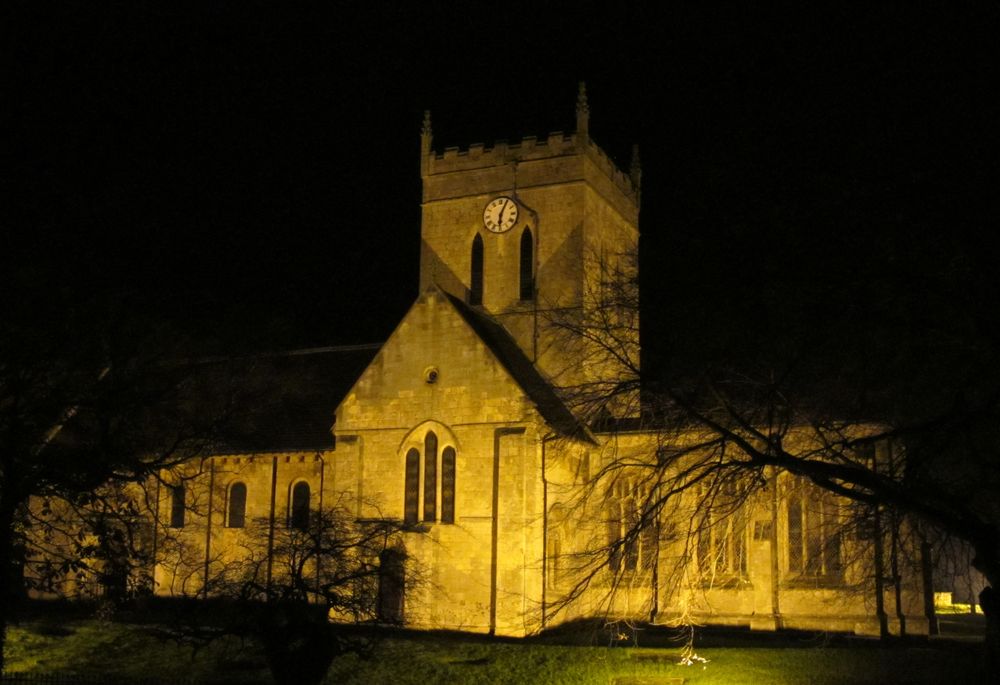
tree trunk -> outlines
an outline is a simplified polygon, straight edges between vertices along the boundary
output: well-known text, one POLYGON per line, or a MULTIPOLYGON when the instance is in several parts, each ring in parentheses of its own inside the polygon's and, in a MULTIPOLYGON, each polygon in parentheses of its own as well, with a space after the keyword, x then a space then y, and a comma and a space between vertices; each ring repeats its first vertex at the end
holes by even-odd
POLYGON ((17 588, 23 583, 23 579, 14 577, 16 556, 15 552, 14 513, 4 506, 0 511, 0 675, 5 671, 5 650, 7 635, 7 628, 11 618, 11 613, 14 605, 20 598, 17 588))
POLYGON ((995 680, 1000 673, 1000 598, 997 594, 996 588, 1000 579, 1000 560, 995 555, 996 545, 990 544, 993 540, 989 540, 984 544, 976 547, 976 554, 972 565, 984 574, 987 584, 979 595, 979 602, 986 619, 985 649, 987 676, 995 680), (983 548, 987 549, 985 554, 980 552, 983 548))
POLYGON ((992 585, 987 585, 979 595, 979 602, 986 619, 986 627, 985 644, 987 673, 991 678, 1000 675, 1000 605, 1000 601, 992 585))
POLYGON ((928 629, 929 635, 938 635, 940 631, 934 603, 933 562, 932 553, 932 547, 929 541, 921 534, 920 558, 924 612, 928 622, 928 629))

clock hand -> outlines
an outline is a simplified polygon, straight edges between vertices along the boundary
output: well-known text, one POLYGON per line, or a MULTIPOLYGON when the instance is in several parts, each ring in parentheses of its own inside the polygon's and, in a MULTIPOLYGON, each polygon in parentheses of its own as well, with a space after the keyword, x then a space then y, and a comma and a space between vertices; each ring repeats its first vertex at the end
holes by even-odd
POLYGON ((500 212, 498 216, 498 223, 501 227, 502 225, 503 215, 506 208, 509 203, 509 200, 505 200, 505 201, 501 208, 500 212))

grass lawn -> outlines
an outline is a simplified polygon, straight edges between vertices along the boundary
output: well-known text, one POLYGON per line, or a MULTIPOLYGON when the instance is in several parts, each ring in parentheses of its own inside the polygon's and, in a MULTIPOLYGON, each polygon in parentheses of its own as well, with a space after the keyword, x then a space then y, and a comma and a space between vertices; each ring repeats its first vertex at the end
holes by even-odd
MULTIPOLYGON (((967 685, 984 682, 979 645, 938 642, 884 647, 872 644, 825 646, 816 642, 772 641, 766 646, 714 646, 696 650, 709 663, 695 666, 677 666, 679 650, 672 648, 587 647, 429 635, 411 634, 386 638, 373 658, 365 661, 350 655, 335 661, 327 677, 327 683, 388 684, 514 684, 537 683, 649 685, 681 677, 685 683, 709 684, 714 683, 960 683, 967 685)), ((165 682, 214 683, 269 683, 270 677, 254 644, 234 640, 220 641, 194 655, 189 648, 153 637, 150 626, 82 619, 32 619, 10 629, 8 643, 8 671, 15 672, 97 674, 122 678, 158 678, 165 682)))

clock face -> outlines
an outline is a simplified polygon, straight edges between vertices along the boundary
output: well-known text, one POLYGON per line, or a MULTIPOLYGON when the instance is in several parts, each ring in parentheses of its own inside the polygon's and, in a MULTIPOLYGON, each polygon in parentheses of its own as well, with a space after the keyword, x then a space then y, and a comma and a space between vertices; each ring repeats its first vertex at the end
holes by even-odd
POLYGON ((509 197, 502 196, 493 200, 484 208, 483 219, 485 227, 490 231, 496 233, 501 233, 505 232, 513 227, 517 221, 519 210, 516 201, 509 197))

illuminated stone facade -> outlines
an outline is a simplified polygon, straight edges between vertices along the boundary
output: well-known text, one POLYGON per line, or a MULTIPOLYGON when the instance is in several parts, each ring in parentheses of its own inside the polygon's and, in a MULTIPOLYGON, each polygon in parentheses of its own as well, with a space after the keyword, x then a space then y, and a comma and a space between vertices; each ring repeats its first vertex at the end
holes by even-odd
MULTIPOLYGON (((619 171, 588 135, 588 110, 581 92, 575 134, 434 152, 429 117, 423 126, 421 164, 423 186, 420 294, 411 308, 344 397, 331 399, 329 421, 335 441, 327 449, 263 450, 214 457, 191 467, 184 493, 161 486, 154 497, 158 532, 155 592, 197 596, 226 560, 243 553, 249 529, 235 525, 234 512, 288 526, 303 498, 314 511, 345 504, 360 519, 390 518, 408 523, 398 542, 419 582, 406 586, 401 611, 407 626, 526 635, 558 621, 597 615, 666 621, 684 611, 697 620, 771 630, 783 627, 878 633, 870 564, 850 561, 851 541, 837 540, 836 552, 819 537, 825 529, 822 496, 785 476, 730 521, 690 545, 688 562, 712 558, 712 571, 679 593, 665 571, 680 551, 644 536, 615 562, 622 570, 614 594, 610 574, 598 574, 574 602, 554 612, 561 598, 577 584, 586 552, 602 546, 630 516, 629 500, 637 495, 626 477, 609 496, 580 500, 601 466, 624 455, 642 462, 655 459, 659 436, 643 431, 596 432, 578 423, 561 389, 614 377, 620 370, 590 353, 586 340, 550 326, 545 311, 586 312, 600 296, 602 268, 634 251, 638 241, 639 173, 619 171), (484 207, 500 196, 518 204, 514 226, 496 234, 484 225, 484 207), (654 550, 662 575, 653 578, 651 557, 654 550)), ((908 632, 926 632, 918 587, 907 574, 899 594, 908 632)), ((885 590, 890 625, 898 626, 893 593, 885 590)), ((695 514, 678 512, 687 519, 663 523, 663 530, 679 528, 695 514)))

